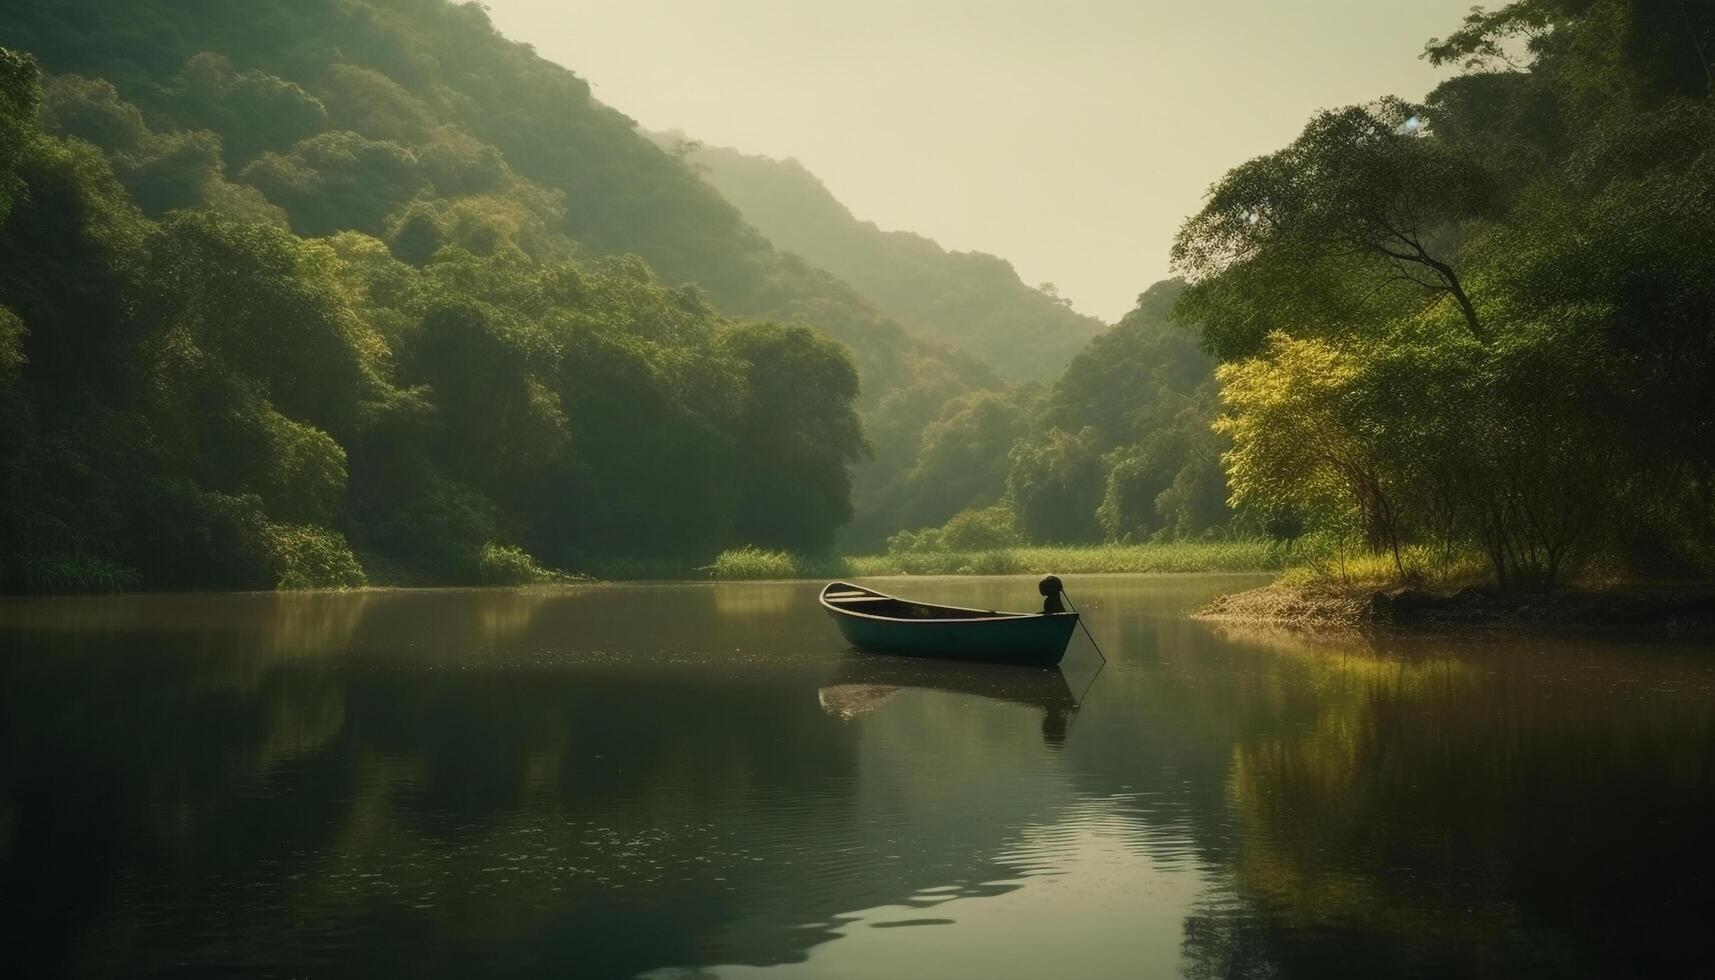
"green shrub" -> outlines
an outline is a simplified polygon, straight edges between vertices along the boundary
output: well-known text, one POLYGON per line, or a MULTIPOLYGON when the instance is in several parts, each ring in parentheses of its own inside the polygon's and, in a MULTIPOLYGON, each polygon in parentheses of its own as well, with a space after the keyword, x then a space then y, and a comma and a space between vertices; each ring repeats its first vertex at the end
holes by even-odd
POLYGON ((498 533, 497 507, 483 495, 426 467, 412 473, 411 494, 401 501, 390 502, 382 517, 371 526, 368 536, 379 549, 408 560, 451 581, 468 582, 479 571, 472 565, 498 533))
POLYGON ((945 548, 940 528, 925 528, 918 531, 903 530, 887 538, 886 550, 889 555, 901 555, 945 552, 945 548))
POLYGON ((966 560, 958 569, 959 574, 984 575, 1004 575, 1031 571, 1019 562, 1014 552, 1005 550, 986 550, 967 555, 966 560))
POLYGON ((11 589, 25 593, 62 594, 121 592, 136 587, 142 578, 135 570, 100 557, 73 553, 50 553, 40 555, 16 556, 6 564, 4 577, 11 589))
POLYGON ((477 555, 476 566, 478 578, 485 585, 508 586, 562 582, 572 577, 564 573, 541 566, 529 553, 518 547, 490 542, 484 544, 477 555))
POLYGON ((941 554, 949 552, 973 552, 1015 547, 1025 544, 1025 538, 1019 526, 1016 514, 1010 505, 1003 502, 986 507, 968 509, 955 515, 939 528, 926 528, 916 531, 900 531, 887 539, 888 554, 941 554))
POLYGON ((986 508, 966 510, 949 519, 940 531, 941 542, 948 551, 989 551, 1023 545, 1025 541, 1014 511, 1008 504, 1000 503, 986 508))
POLYGON ((366 576, 342 534, 313 525, 269 524, 266 530, 271 562, 277 575, 276 588, 283 590, 360 588, 367 584, 366 576))
POLYGON ((800 574, 797 557, 785 551, 774 551, 746 546, 723 551, 707 569, 710 578, 721 580, 747 580, 796 578, 800 574))

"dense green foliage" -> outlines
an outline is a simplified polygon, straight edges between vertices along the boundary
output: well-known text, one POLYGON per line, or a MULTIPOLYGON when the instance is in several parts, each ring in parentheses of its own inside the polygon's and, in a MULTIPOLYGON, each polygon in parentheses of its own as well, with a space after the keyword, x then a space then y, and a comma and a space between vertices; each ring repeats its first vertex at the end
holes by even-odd
POLYGON ((595 101, 582 79, 498 35, 479 6, 435 0, 271 0, 242 4, 0 0, 0 44, 8 48, 0 209, 32 181, 35 211, 7 227, 11 282, 0 317, 0 368, 24 370, 8 454, 15 479, 38 482, 7 497, 18 527, 60 520, 28 497, 44 492, 79 518, 48 545, 33 530, 5 544, 7 554, 148 557, 147 583, 267 584, 288 579, 279 556, 219 569, 173 542, 135 545, 138 499, 112 509, 84 505, 150 474, 177 486, 183 519, 199 527, 211 491, 233 498, 218 549, 274 554, 267 525, 337 529, 357 550, 470 579, 483 543, 520 544, 549 564, 577 564, 619 554, 703 559, 731 541, 825 549, 841 521, 912 466, 921 429, 948 398, 995 379, 978 361, 913 336, 836 278, 776 249, 687 165, 640 135, 632 121, 595 101), (159 440, 114 432, 112 449, 151 457, 149 465, 90 452, 93 406, 134 419, 169 407, 138 402, 144 392, 189 400, 190 382, 137 356, 135 347, 199 377, 201 402, 170 407, 208 432, 159 440), (722 315, 808 324, 845 345, 846 351, 787 327, 729 327, 722 315), (267 477, 209 473, 217 465, 272 467, 267 477), (253 449, 235 450, 238 430, 264 432, 253 449), (23 51, 47 68, 39 83, 26 77, 23 51), (50 466, 44 439, 79 461, 50 466))
MULTIPOLYGON (((33 62, 1 50, 4 222, 0 227, 0 471, 7 486, 0 515, 0 575, 11 590, 153 586, 314 587, 362 585, 359 553, 374 552, 450 580, 520 583, 553 577, 539 562, 571 569, 610 554, 706 557, 744 540, 820 550, 850 513, 850 465, 864 453, 855 370, 844 347, 805 327, 721 319, 696 289, 666 287, 636 258, 575 261, 529 253, 531 226, 486 213, 483 198, 425 198, 410 181, 376 173, 375 157, 416 160, 416 154, 349 133, 312 136, 281 157, 257 134, 244 176, 271 167, 291 193, 260 183, 301 231, 328 232, 348 214, 395 245, 358 230, 310 240, 283 226, 278 210, 224 177, 219 136, 157 129, 108 83, 56 77, 42 98, 33 62), (405 200, 388 189, 404 185, 453 239, 402 261, 396 214, 405 200)), ((288 84, 268 84, 268 98, 298 97, 288 84)), ((246 78, 222 67, 229 88, 246 78)))
POLYGON ((1431 60, 1469 63, 1418 106, 1393 98, 1317 114, 1294 143, 1225 174, 1181 231, 1172 257, 1189 284, 1158 283, 1122 323, 1090 344, 1045 394, 1005 393, 961 400, 926 435, 918 466, 959 497, 921 505, 913 516, 947 524, 892 538, 893 555, 935 553, 955 530, 996 526, 999 507, 1028 541, 1183 539, 1224 527, 1289 543, 1306 534, 1343 556, 1348 541, 1388 557, 1397 575, 1436 577, 1482 553, 1503 586, 1549 586, 1598 559, 1605 570, 1647 575, 1715 570, 1715 167, 1715 111, 1708 60, 1715 13, 1671 0, 1525 0, 1493 13, 1474 12, 1454 36, 1428 45, 1431 60), (972 460, 1011 435, 1004 474, 972 460), (1528 66, 1508 60, 1523 45, 1528 66))
POLYGON ((1299 516, 1324 530, 1357 535, 1405 571, 1401 555, 1416 541, 1450 557, 1480 548, 1501 585, 1551 586, 1599 555, 1638 574, 1709 571, 1715 551, 1715 109, 1708 56, 1715 50, 1715 8, 1671 0, 1522 0, 1495 12, 1475 11, 1456 34, 1428 46, 1432 61, 1464 61, 1470 71, 1439 86, 1421 107, 1391 99, 1317 115, 1292 145, 1229 172, 1181 231, 1174 257, 1192 284, 1178 306, 1219 358, 1233 501, 1276 518, 1299 516))
POLYGON ((1451 565, 1481 552, 1504 586, 1550 586, 1593 561, 1641 575, 1715 570, 1715 12, 1676 0, 1525 0, 1471 16, 1425 56, 1467 68, 1416 105, 1393 97, 1316 114, 1293 143, 1225 174, 1175 242, 1176 272, 1105 334, 999 261, 858 222, 801 166, 646 138, 572 74, 497 36, 480 6, 436 0, 261 0, 245 4, 0 0, 0 588, 356 586, 377 566, 441 581, 543 582, 565 570, 724 568, 739 576, 813 565, 836 544, 908 557, 1008 554, 1027 544, 1170 542, 1248 535, 1365 544, 1404 574, 1427 553, 1451 565), (972 354, 991 358, 1022 383, 1006 386, 972 354))
POLYGON ((974 550, 926 547, 890 551, 886 554, 848 558, 846 575, 1039 575, 1049 572, 1068 574, 1248 573, 1280 570, 1291 556, 1263 539, 1252 537, 1229 540, 1187 540, 1132 544, 1032 545, 974 550))
POLYGON ((1001 545, 942 545, 973 528, 1000 522, 1022 540, 1046 543, 1139 542, 1190 539, 1242 525, 1228 509, 1221 455, 1227 441, 1210 428, 1219 408, 1213 360, 1199 349, 1197 335, 1173 321, 1171 312, 1184 287, 1180 281, 1163 281, 1140 295, 1137 308, 1080 352, 1050 387, 1025 386, 973 393, 951 401, 924 433, 917 463, 896 489, 896 511, 908 527, 922 528, 889 539, 894 554, 938 550, 972 551, 1001 545))
POLYGON ((989 361, 1009 379, 1045 381, 1053 377, 1088 340, 1104 328, 1100 321, 1076 313, 1056 293, 1027 286, 1005 260, 980 252, 948 252, 932 240, 909 232, 885 231, 856 217, 810 172, 795 160, 783 161, 685 141, 682 133, 658 137, 665 147, 679 151, 772 242, 837 275, 907 327, 958 346, 989 361))
POLYGON ((1233 521, 1225 505, 1226 489, 1219 460, 1224 443, 1209 427, 1218 406, 1212 361, 1197 348, 1197 336, 1172 320, 1172 310, 1184 285, 1171 279, 1154 285, 1139 297, 1138 307, 1078 356, 1056 384, 1047 411, 1046 424, 1063 432, 1076 432, 1103 460, 1100 491, 1082 490, 1081 507, 1097 499, 1094 515, 1101 536, 1108 540, 1182 539, 1198 536, 1233 521))

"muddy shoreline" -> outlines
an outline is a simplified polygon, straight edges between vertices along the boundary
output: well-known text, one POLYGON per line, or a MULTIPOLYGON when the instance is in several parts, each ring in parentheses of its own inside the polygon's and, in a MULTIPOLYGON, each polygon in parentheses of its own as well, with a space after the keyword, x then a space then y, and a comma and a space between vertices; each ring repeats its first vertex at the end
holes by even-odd
POLYGON ((1510 594, 1485 586, 1468 586, 1451 591, 1410 588, 1376 589, 1356 586, 1275 584, 1217 598, 1194 612, 1193 618, 1214 622, 1263 624, 1310 630, 1386 629, 1419 632, 1470 630, 1608 632, 1671 638, 1715 637, 1715 585, 1679 586, 1633 586, 1510 594))

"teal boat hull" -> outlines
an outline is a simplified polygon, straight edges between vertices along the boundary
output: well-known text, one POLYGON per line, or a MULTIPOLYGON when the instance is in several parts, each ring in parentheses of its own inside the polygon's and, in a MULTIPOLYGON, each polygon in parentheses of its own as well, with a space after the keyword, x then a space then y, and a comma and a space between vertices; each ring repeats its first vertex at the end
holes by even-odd
POLYGON ((848 643, 858 649, 873 652, 956 661, 983 662, 1052 667, 1060 663, 1078 623, 1077 613, 1035 614, 978 610, 913 602, 844 583, 832 583, 823 590, 822 603, 848 643))

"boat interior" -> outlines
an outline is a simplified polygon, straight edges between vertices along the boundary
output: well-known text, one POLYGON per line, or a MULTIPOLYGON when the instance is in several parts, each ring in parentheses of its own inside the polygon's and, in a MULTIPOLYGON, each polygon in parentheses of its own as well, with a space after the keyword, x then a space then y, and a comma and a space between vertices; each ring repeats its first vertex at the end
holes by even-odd
POLYGON ((899 619, 982 619, 1019 614, 948 607, 912 602, 863 590, 825 591, 822 597, 833 607, 862 614, 899 619))

